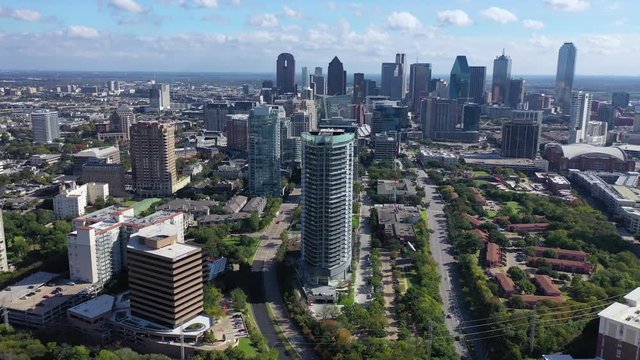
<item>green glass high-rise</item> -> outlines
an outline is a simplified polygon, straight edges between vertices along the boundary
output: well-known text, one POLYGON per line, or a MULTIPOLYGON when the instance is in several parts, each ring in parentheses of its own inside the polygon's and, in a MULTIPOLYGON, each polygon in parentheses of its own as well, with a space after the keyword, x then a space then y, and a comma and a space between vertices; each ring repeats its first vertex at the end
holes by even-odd
POLYGON ((450 99, 469 99, 470 79, 471 75, 466 56, 457 56, 450 74, 449 95, 450 99))

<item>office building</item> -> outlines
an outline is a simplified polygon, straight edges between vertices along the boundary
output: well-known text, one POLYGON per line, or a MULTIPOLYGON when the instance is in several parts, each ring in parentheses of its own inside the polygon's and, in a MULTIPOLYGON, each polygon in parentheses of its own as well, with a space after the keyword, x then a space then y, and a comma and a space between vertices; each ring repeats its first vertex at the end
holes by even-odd
POLYGON ((102 183, 89 183, 78 186, 74 181, 69 183, 61 185, 60 193, 53 198, 53 205, 54 213, 57 219, 69 219, 84 215, 87 204, 93 204, 99 199, 104 202, 109 195, 109 191, 108 184, 102 183))
POLYGON ((424 137, 431 140, 446 138, 446 133, 452 132, 455 128, 457 124, 457 120, 459 109, 458 101, 452 99, 430 98, 422 100, 421 120, 424 137))
POLYGON ((297 111, 291 115, 291 126, 290 137, 297 137, 301 136, 301 134, 312 130, 310 122, 310 118, 309 114, 305 111, 297 111))
POLYGON ((584 142, 588 144, 599 146, 605 146, 607 139, 607 132, 608 128, 606 122, 596 121, 588 121, 584 138, 584 142))
POLYGON ((354 73, 353 78, 353 85, 354 83, 353 92, 353 104, 362 104, 366 96, 366 84, 365 79, 363 73, 354 73))
POLYGON ((473 103, 468 103, 463 106, 463 127, 464 131, 480 131, 480 123, 481 109, 480 105, 473 103))
POLYGON ((302 83, 302 88, 305 89, 309 88, 310 84, 310 79, 308 71, 308 67, 304 66, 301 69, 302 74, 302 78, 301 85, 302 83))
POLYGON ((371 96, 378 96, 379 94, 379 89, 377 85, 376 81, 367 79, 365 79, 365 98, 371 96))
POLYGON ((449 91, 449 99, 460 99, 465 100, 469 99, 470 81, 470 72, 466 56, 457 56, 450 74, 449 91))
POLYGON ((543 110, 551 108, 551 103, 552 97, 548 95, 539 93, 530 93, 525 95, 525 101, 528 105, 528 110, 543 110))
POLYGON ((372 113, 371 130, 373 134, 392 131, 396 132, 400 132, 400 129, 408 126, 408 121, 407 106, 398 106, 396 101, 381 101, 374 103, 372 113))
POLYGON ((314 73, 315 74, 311 76, 312 82, 313 83, 309 86, 313 88, 315 94, 318 95, 323 95, 327 94, 326 80, 322 72, 322 67, 316 67, 314 73))
POLYGON ((282 53, 277 57, 276 68, 276 85, 279 93, 282 94, 295 93, 295 61, 293 55, 289 53, 282 53))
POLYGON ((37 110, 30 114, 33 133, 33 139, 34 143, 51 143, 60 137, 60 134, 58 120, 58 114, 56 111, 44 110, 37 110))
POLYGON ((503 123, 502 130, 502 142, 501 155, 506 158, 522 158, 535 159, 538 152, 543 115, 542 111, 538 111, 514 110, 510 121, 503 123))
POLYGON ((4 228, 3 214, 0 208, 0 272, 5 272, 9 271, 7 252, 7 247, 4 228))
POLYGON ((300 266, 304 282, 313 285, 332 285, 349 278, 350 267, 352 259, 352 209, 353 193, 354 135, 338 130, 325 129, 302 134, 302 201, 303 207, 301 241, 302 258, 300 266))
POLYGON ((116 164, 120 163, 120 151, 118 147, 112 146, 106 146, 104 147, 98 147, 86 149, 73 154, 73 173, 77 175, 81 174, 84 164, 91 161, 104 160, 105 163, 110 164, 116 164))
POLYGON ((135 116, 131 108, 125 105, 120 105, 110 116, 109 121, 110 127, 109 132, 117 133, 122 134, 120 138, 124 141, 129 141, 130 137, 130 128, 133 123, 135 123, 135 116))
POLYGON ((144 197, 163 196, 169 196, 177 190, 177 173, 175 159, 175 151, 174 128, 173 124, 155 122, 138 122, 131 127, 131 157, 133 184, 137 194, 144 197))
POLYGON ((393 63, 382 63, 381 78, 381 85, 380 94, 384 96, 388 96, 390 100, 403 100, 406 90, 406 58, 405 54, 396 54, 396 61, 393 63))
POLYGON ((233 112, 232 109, 233 105, 228 101, 222 101, 224 102, 208 103, 204 105, 204 126, 206 130, 215 131, 219 131, 223 132, 225 129, 227 119, 227 115, 233 112))
POLYGON ((398 150, 398 140, 399 134, 394 132, 383 132, 374 134, 373 138, 374 150, 374 160, 380 162, 384 162, 392 164, 396 157, 398 150))
POLYGON ((469 66, 470 74, 470 88, 469 93, 470 101, 480 105, 485 104, 484 100, 486 79, 486 67, 482 66, 469 66))
POLYGON ((86 183, 98 182, 107 184, 109 188, 109 195, 116 197, 124 197, 129 194, 125 191, 125 175, 124 166, 119 163, 110 163, 103 159, 91 159, 83 164, 81 171, 81 180, 86 183))
POLYGON ((431 93, 430 95, 436 97, 443 99, 448 99, 449 97, 449 84, 445 81, 441 79, 434 79, 431 84, 432 84, 434 89, 431 93))
POLYGON ((149 107, 151 111, 156 112, 167 110, 171 109, 170 100, 170 86, 167 84, 153 84, 150 89, 149 102, 150 106, 149 107))
POLYGON ((130 292, 131 315, 148 320, 156 324, 172 328, 176 328, 195 317, 203 311, 203 273, 204 267, 202 249, 198 247, 178 243, 173 226, 163 226, 144 228, 131 236, 127 250, 128 273, 130 292))
POLYGON ((616 107, 611 104, 604 103, 599 105, 597 112, 597 117, 598 121, 607 123, 608 130, 613 130, 616 126, 615 122, 617 117, 618 112, 616 107))
POLYGON ((508 104, 511 108, 516 109, 520 108, 524 102, 525 88, 525 79, 512 79, 509 83, 509 89, 508 104))
POLYGON ((511 73, 511 58, 505 55, 504 50, 502 54, 494 59, 492 85, 492 103, 499 104, 508 105, 509 101, 511 73))
POLYGON ((226 121, 227 148, 230 150, 246 152, 248 149, 248 121, 249 115, 241 114, 235 114, 231 115, 228 115, 226 121))
POLYGON ((409 86, 409 93, 410 109, 414 114, 419 112, 421 99, 428 97, 429 91, 429 84, 431 80, 431 72, 432 74, 431 64, 427 63, 415 63, 410 65, 409 86))
POLYGON ((564 43, 559 51, 558 58, 556 80, 556 87, 555 102, 560 108, 563 114, 570 115, 572 108, 572 98, 573 84, 576 60, 577 50, 573 43, 564 43))
POLYGON ((612 100, 611 104, 615 107, 624 109, 628 107, 629 105, 630 98, 630 94, 627 92, 614 92, 612 95, 612 100))
POLYGON ((284 108, 277 106, 259 106, 252 110, 248 120, 248 136, 249 194, 256 196, 281 196, 280 175, 281 149, 281 121, 285 116, 284 108))
POLYGON ((640 288, 637 288, 624 296, 624 303, 614 302, 605 309, 598 313, 599 318, 599 324, 596 345, 596 357, 603 360, 634 359, 640 351, 640 309, 640 288))
POLYGON ((327 95, 346 95, 346 71, 345 71, 342 63, 336 55, 329 64, 328 68, 327 81, 327 95))
POLYGON ((591 94, 579 91, 573 94, 571 101, 570 114, 570 124, 568 142, 569 144, 585 142, 585 139, 587 124, 590 119, 591 105, 592 98, 591 94))

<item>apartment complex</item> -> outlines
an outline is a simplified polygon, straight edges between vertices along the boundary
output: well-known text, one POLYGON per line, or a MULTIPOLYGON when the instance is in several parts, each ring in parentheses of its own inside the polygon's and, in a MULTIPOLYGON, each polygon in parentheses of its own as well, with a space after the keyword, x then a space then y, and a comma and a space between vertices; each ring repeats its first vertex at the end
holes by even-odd
POLYGON ((87 204, 94 204, 99 199, 106 200, 109 195, 109 188, 108 184, 100 183, 89 183, 79 186, 74 182, 62 185, 60 192, 53 200, 53 208, 57 219, 68 219, 84 215, 87 204))
POLYGON ((281 195, 280 177, 281 147, 281 130, 280 132, 281 121, 285 116, 284 108, 279 106, 260 106, 252 109, 248 122, 248 148, 249 154, 248 158, 249 166, 249 193, 252 195, 264 196, 281 195))
POLYGON ((72 220, 73 230, 68 236, 68 255, 71 280, 79 281, 102 285, 110 280, 112 276, 120 272, 126 266, 126 245, 131 235, 148 227, 169 226, 174 228, 176 240, 180 243, 184 242, 184 229, 185 225, 184 216, 181 212, 160 211, 143 218, 135 218, 133 208, 112 206, 72 220))
POLYGON ((624 359, 636 359, 640 350, 640 309, 640 288, 637 288, 624 296, 625 303, 615 302, 597 314, 600 318, 596 348, 596 356, 601 359, 605 360, 624 359))
POLYGON ((44 110, 39 110, 31 113, 31 119, 33 134, 33 141, 36 143, 51 143, 56 139, 60 137, 60 133, 58 121, 58 114, 56 111, 44 110))
POLYGON ((348 279, 352 257, 352 226, 351 221, 352 213, 353 189, 354 135, 340 130, 324 129, 303 134, 302 191, 303 212, 302 217, 302 253, 301 270, 305 282, 311 285, 327 285, 348 279))
POLYGON ((172 194, 176 191, 177 177, 174 137, 174 126, 170 124, 157 122, 139 122, 131 127, 131 154, 133 181, 135 190, 140 196, 167 196, 172 194))

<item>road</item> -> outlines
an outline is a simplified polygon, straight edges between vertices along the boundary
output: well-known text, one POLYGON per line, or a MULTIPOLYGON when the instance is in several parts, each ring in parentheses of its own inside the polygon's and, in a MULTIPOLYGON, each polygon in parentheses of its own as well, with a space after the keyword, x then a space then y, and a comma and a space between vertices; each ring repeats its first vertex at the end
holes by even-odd
POLYGON ((293 210, 297 207, 298 203, 294 201, 290 202, 284 202, 280 208, 279 213, 269 226, 261 233, 253 235, 262 237, 252 265, 252 278, 258 283, 254 288, 252 307, 257 324, 261 332, 267 339, 270 348, 275 349, 280 353, 278 359, 294 359, 285 353, 284 346, 278 337, 275 327, 268 315, 267 305, 271 308, 275 321, 280 327, 284 335, 302 359, 318 359, 317 355, 297 326, 290 319, 280 291, 277 275, 277 268, 275 259, 277 251, 281 243, 280 234, 289 227, 292 217, 293 210))
POLYGON ((371 294, 370 287, 368 284, 368 280, 371 275, 371 267, 367 261, 367 257, 370 256, 371 246, 371 231, 369 223, 369 216, 370 206, 364 203, 362 195, 361 197, 360 216, 360 227, 358 232, 359 236, 359 258, 356 266, 354 291, 355 293, 355 302, 359 304, 365 304, 371 300, 366 298, 368 294, 371 294))
MULTIPOLYGON (((459 279, 458 268, 456 265, 456 261, 450 250, 451 246, 448 240, 447 224, 444 212, 444 205, 437 191, 437 186, 428 182, 425 186, 426 199, 430 202, 428 209, 428 223, 429 229, 434 230, 431 234, 429 243, 431 252, 434 259, 438 265, 438 269, 441 276, 439 290, 445 313, 448 314, 445 320, 446 326, 450 333, 455 337, 463 338, 463 333, 458 329, 463 320, 463 314, 460 312, 463 307, 461 303, 462 296, 459 279)), ((456 352, 464 357, 469 357, 468 351, 463 342, 455 341, 456 352)), ((425 184, 425 181, 428 177, 424 170, 418 169, 417 171, 419 184, 425 184)))

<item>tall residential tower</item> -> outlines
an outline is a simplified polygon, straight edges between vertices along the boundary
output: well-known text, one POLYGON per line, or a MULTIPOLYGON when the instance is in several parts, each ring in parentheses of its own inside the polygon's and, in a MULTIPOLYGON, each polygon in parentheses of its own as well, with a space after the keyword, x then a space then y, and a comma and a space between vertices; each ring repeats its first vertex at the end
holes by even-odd
POLYGON ((279 106, 258 106, 251 111, 248 122, 248 140, 249 192, 252 195, 263 196, 277 196, 281 195, 280 176, 281 152, 281 120, 285 118, 285 112, 283 107, 279 106))

